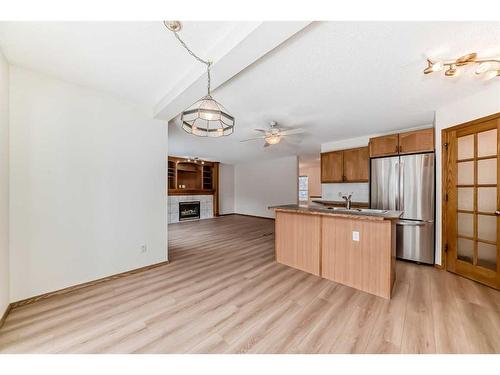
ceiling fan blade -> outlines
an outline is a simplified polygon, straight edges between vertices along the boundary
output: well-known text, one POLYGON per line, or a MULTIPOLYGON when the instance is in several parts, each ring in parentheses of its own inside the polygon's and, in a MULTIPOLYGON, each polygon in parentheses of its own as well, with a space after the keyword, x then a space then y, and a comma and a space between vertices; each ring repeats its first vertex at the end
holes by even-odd
POLYGON ((266 142, 265 142, 263 147, 266 148, 270 146, 270 144, 266 142))
POLYGON ((251 138, 243 140, 240 140, 240 142, 245 142, 255 140, 265 139, 267 137, 263 136, 258 137, 252 138, 251 138))
POLYGON ((292 129, 288 130, 280 131, 280 135, 284 136, 291 135, 301 134, 305 132, 305 130, 301 128, 295 128, 297 129, 292 129))
POLYGON ((267 133, 269 131, 262 129, 253 129, 256 131, 264 133, 267 133))

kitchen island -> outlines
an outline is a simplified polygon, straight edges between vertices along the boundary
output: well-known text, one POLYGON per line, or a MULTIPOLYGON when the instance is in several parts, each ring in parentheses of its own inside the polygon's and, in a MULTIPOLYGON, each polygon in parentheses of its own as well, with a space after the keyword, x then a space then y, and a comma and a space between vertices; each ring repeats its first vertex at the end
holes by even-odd
POLYGON ((294 205, 271 206, 276 211, 275 232, 276 236, 275 243, 276 261, 281 263, 345 285, 379 296, 390 299, 395 277, 396 233, 396 222, 403 213, 399 211, 375 210, 354 208, 349 210, 344 208, 294 205))

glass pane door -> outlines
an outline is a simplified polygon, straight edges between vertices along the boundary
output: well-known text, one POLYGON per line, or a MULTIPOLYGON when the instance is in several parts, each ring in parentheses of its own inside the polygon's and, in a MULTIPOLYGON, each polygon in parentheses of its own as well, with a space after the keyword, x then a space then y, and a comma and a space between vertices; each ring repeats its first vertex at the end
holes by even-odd
POLYGON ((500 120, 495 119, 461 128, 447 135, 450 147, 447 156, 447 186, 446 191, 448 198, 446 210, 446 240, 448 245, 447 264, 447 269, 495 287, 500 287, 498 239, 499 221, 498 166, 498 143, 500 120))

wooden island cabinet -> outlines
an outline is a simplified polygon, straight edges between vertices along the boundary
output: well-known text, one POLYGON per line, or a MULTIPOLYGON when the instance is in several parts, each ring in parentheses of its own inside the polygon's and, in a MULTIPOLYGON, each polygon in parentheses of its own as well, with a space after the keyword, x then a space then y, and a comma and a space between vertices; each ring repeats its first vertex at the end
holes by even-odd
POLYGON ((395 277, 396 221, 402 213, 398 211, 388 211, 370 214, 367 209, 366 214, 341 212, 337 213, 322 209, 292 205, 276 207, 275 232, 276 259, 279 263, 385 298, 390 299, 395 277))

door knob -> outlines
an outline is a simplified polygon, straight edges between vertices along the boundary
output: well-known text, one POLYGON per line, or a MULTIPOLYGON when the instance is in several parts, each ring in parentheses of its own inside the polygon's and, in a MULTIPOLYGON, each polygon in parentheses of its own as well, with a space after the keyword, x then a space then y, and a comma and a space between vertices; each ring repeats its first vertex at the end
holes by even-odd
POLYGON ((500 215, 500 211, 498 210, 496 210, 495 213, 495 215, 499 216, 500 215))

